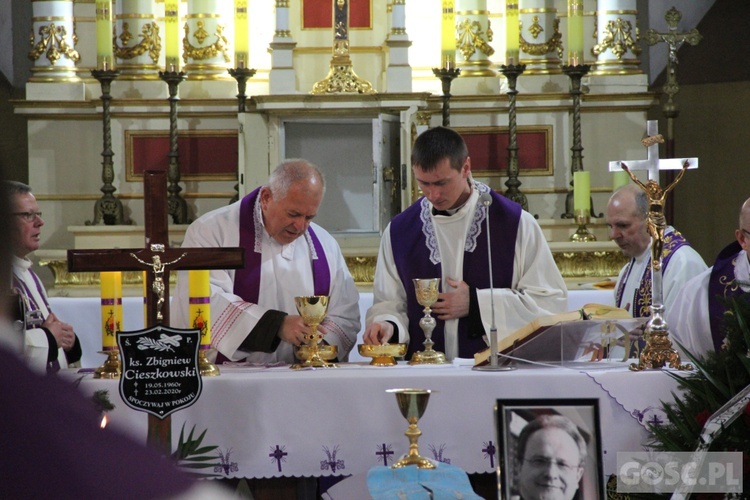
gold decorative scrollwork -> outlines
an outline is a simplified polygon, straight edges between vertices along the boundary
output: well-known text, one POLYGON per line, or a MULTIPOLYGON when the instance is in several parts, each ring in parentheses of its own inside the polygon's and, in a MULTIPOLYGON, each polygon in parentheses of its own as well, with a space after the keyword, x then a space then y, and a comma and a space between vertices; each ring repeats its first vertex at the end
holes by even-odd
POLYGON ((485 35, 478 21, 471 21, 465 18, 457 27, 459 35, 458 39, 459 43, 458 48, 462 54, 465 60, 468 60, 479 50, 488 57, 494 54, 494 50, 483 37, 485 35))
MULTIPOLYGON (((44 53, 46 53, 46 57, 53 66, 62 56, 75 62, 80 61, 80 54, 72 47, 68 45, 66 41, 67 31, 64 26, 57 26, 53 23, 46 26, 40 26, 38 32, 41 39, 38 43, 35 43, 35 37, 32 29, 30 37, 30 44, 32 48, 28 55, 30 60, 35 61, 44 53)), ((77 38, 74 32, 73 39, 73 44, 75 45, 77 38)))
POLYGON ((136 46, 130 47, 126 47, 133 37, 129 30, 129 23, 124 22, 122 34, 118 37, 122 43, 123 47, 115 46, 115 54, 117 58, 125 60, 132 59, 147 52, 154 63, 158 61, 159 55, 161 51, 161 39, 159 33, 159 26, 155 22, 144 24, 139 35, 140 41, 136 46))
POLYGON ((642 49, 637 43, 639 36, 637 29, 633 39, 633 30, 631 22, 618 17, 616 20, 609 20, 604 31, 604 36, 601 43, 595 45, 592 49, 592 54, 596 56, 604 52, 609 48, 615 56, 620 60, 629 48, 633 54, 637 56, 641 53, 642 49))
POLYGON ((599 277, 617 276, 623 265, 627 263, 627 259, 618 251, 600 251, 568 252, 553 252, 553 257, 561 273, 564 278, 599 277))
POLYGON ((377 257, 373 256, 354 256, 352 257, 345 257, 345 260, 354 281, 358 285, 370 285, 373 283, 377 257))
POLYGON ((371 94, 376 92, 370 83, 356 75, 350 63, 332 64, 327 77, 314 85, 311 94, 318 95, 333 93, 348 93, 371 94))
POLYGON ((544 28, 540 25, 539 20, 539 16, 532 16, 532 24, 529 28, 529 31, 534 39, 537 39, 540 34, 544 31, 544 28))
MULTIPOLYGON (((559 19, 555 19, 553 25, 553 34, 549 39, 541 43, 529 43, 523 36, 523 27, 521 22, 520 33, 520 37, 519 46, 522 51, 528 54, 536 56, 540 56, 557 51, 558 57, 562 58, 563 52, 562 36, 559 30, 559 19)), ((532 30, 534 25, 528 29, 534 34, 532 30)), ((538 21, 537 16, 534 16, 535 21, 538 21)))
MULTIPOLYGON (((230 61, 228 49, 228 41, 226 37, 223 33, 225 27, 221 24, 217 24, 215 36, 216 40, 213 44, 203 47, 195 47, 189 42, 190 28, 187 22, 184 26, 185 36, 183 40, 183 58, 186 63, 190 57, 195 60, 204 60, 212 58, 220 54, 223 55, 225 63, 230 61)), ((197 20, 197 30, 193 35, 201 45, 211 35, 205 30, 203 21, 197 20)))

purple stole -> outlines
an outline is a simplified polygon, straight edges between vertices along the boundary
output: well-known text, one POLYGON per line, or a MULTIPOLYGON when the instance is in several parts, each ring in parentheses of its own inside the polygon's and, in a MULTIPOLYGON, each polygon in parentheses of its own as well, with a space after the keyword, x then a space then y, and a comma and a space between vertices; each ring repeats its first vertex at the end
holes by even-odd
MULTIPOLYGON (((256 236, 255 232, 254 209, 261 188, 257 188, 240 201, 240 246, 244 249, 245 257, 245 267, 235 272, 234 293, 248 302, 257 304, 260 292, 261 272, 261 253, 255 251, 255 244, 256 236)), ((318 238, 311 227, 308 227, 306 234, 302 238, 308 234, 318 258, 311 257, 311 262, 315 295, 329 295, 331 276, 325 252, 318 238)))
MULTIPOLYGON (((430 211, 432 207, 423 197, 392 220, 390 229, 392 251, 398 273, 406 292, 410 339, 407 357, 423 348, 424 334, 418 323, 423 314, 423 307, 417 302, 412 279, 442 277, 440 262, 434 263, 430 261, 430 249, 427 244, 425 232, 430 236, 436 246, 430 211), (422 219, 422 210, 426 211, 426 225, 422 219)), ((490 189, 494 202, 490 205, 491 241, 493 264, 493 286, 500 288, 509 288, 512 284, 516 240, 521 212, 521 206, 490 189)), ((480 217, 474 216, 470 229, 479 229, 474 236, 476 245, 472 247, 468 241, 464 255, 463 280, 470 286, 479 289, 489 288, 487 238, 485 234, 486 207, 478 203, 475 211, 480 217)), ((482 338, 485 332, 468 332, 468 318, 460 318, 458 326, 458 357, 469 358, 488 346, 482 338)), ((444 321, 438 320, 432 335, 435 350, 445 352, 444 321)), ((481 192, 486 186, 475 183, 481 192)))
POLYGON ((724 316, 727 310, 727 299, 743 295, 743 291, 735 280, 735 262, 737 258, 746 258, 739 243, 735 241, 720 252, 712 269, 708 287, 708 309, 711 332, 714 348, 717 352, 721 350, 725 334, 725 327, 724 316))
MULTIPOLYGON (((651 260, 649 256, 649 263, 646 267, 640 281, 640 286, 636 290, 633 299, 631 310, 634 317, 650 317, 651 313, 649 309, 652 303, 652 291, 651 260)), ((662 273, 664 273, 670 260, 675 251, 685 245, 690 246, 686 239, 677 231, 673 231, 664 235, 664 244, 662 252, 662 273)), ((631 271, 634 260, 631 259, 629 266, 620 283, 616 291, 616 301, 617 307, 622 307, 623 293, 631 271)))
MULTIPOLYGON (((25 282, 14 274, 12 280, 13 288, 26 297, 24 302, 32 310, 26 310, 26 306, 22 312, 26 317, 33 311, 41 311, 39 306, 34 299, 30 290, 25 282)), ((43 286, 37 275, 30 269, 28 271, 34 282, 38 292, 48 311, 51 311, 49 304, 42 290, 43 286)), ((47 373, 55 373, 60 370, 60 364, 56 357, 55 359, 47 363, 47 373)), ((25 317, 24 324, 29 328, 25 317)), ((46 320, 46 317, 42 317, 41 320, 46 320)), ((37 326, 32 326, 32 328, 37 328, 37 326)))

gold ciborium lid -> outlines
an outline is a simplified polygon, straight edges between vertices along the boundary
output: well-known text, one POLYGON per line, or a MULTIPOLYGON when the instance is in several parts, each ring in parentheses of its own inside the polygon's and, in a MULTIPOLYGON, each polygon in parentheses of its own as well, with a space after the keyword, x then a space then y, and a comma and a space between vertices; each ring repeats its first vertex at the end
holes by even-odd
POLYGON ((373 366, 393 366, 397 364, 395 358, 405 356, 407 349, 407 343, 397 343, 395 344, 384 344, 380 345, 364 344, 358 344, 358 350, 359 354, 364 357, 371 357, 372 359, 369 364, 373 366))

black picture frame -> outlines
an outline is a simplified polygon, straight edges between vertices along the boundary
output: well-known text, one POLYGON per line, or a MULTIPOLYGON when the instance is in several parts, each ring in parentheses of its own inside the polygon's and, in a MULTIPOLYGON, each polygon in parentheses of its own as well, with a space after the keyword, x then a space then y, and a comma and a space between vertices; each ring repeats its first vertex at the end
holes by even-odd
MULTIPOLYGON (((603 475, 601 433, 598 399, 594 398, 586 399, 498 399, 496 407, 497 454, 499 498, 508 499, 521 499, 521 481, 533 490, 536 480, 530 480, 539 469, 547 469, 551 471, 544 473, 554 476, 558 474, 563 477, 547 478, 551 483, 558 485, 570 494, 570 486, 566 480, 579 474, 577 469, 565 464, 565 458, 558 458, 559 465, 550 465, 549 460, 555 457, 548 457, 542 452, 538 455, 528 455, 534 451, 527 448, 523 460, 518 457, 519 438, 524 427, 533 421, 538 420, 527 432, 543 422, 542 427, 551 426, 558 429, 566 421, 573 424, 585 442, 586 456, 580 463, 582 470, 574 495, 566 497, 581 500, 596 500, 605 497, 605 484, 603 475), (551 418, 544 415, 555 416, 551 418)), ((571 443, 575 442, 571 436, 571 443)))

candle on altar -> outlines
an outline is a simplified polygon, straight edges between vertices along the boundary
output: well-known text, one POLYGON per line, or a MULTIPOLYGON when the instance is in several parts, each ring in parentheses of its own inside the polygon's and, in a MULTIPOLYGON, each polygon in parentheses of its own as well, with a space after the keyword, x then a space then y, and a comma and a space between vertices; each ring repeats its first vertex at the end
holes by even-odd
POLYGON ((574 174, 574 180, 573 184, 574 192, 574 209, 577 213, 578 210, 587 211, 590 209, 590 172, 586 171, 576 171, 574 174))
POLYGON ((165 40, 166 70, 172 72, 179 72, 180 62, 179 60, 180 56, 179 18, 179 0, 165 0, 165 40))
POLYGON ((568 35, 567 39, 568 45, 568 65, 578 65, 583 64, 583 41, 584 37, 583 30, 583 0, 568 0, 568 35))
POLYGON ((110 70, 114 69, 113 58, 113 32, 112 9, 112 0, 96 0, 95 5, 96 20, 95 23, 96 27, 97 55, 97 69, 104 70, 110 70))
POLYGON ((518 0, 507 0, 506 5, 506 65, 514 65, 519 63, 519 41, 520 37, 519 30, 519 21, 518 0))
POLYGON ((206 349, 210 347, 211 341, 210 308, 210 272, 207 270, 198 270, 194 271, 189 271, 189 316, 188 323, 192 328, 199 329, 201 334, 201 348, 206 349))
POLYGON ((121 330, 122 324, 122 293, 121 272, 101 272, 100 277, 101 315, 102 321, 102 345, 104 350, 112 350, 117 348, 116 333, 121 330))
POLYGON ((449 69, 453 69, 455 65, 456 39, 455 26, 455 19, 454 0, 442 0, 442 26, 441 49, 441 62, 442 68, 449 69))
POLYGON ((235 15, 234 20, 235 38, 235 66, 238 68, 247 68, 249 56, 249 38, 248 11, 247 0, 235 0, 235 15))
POLYGON ((622 187, 626 185, 631 181, 627 173, 623 170, 613 172, 612 183, 612 188, 613 192, 622 187))

